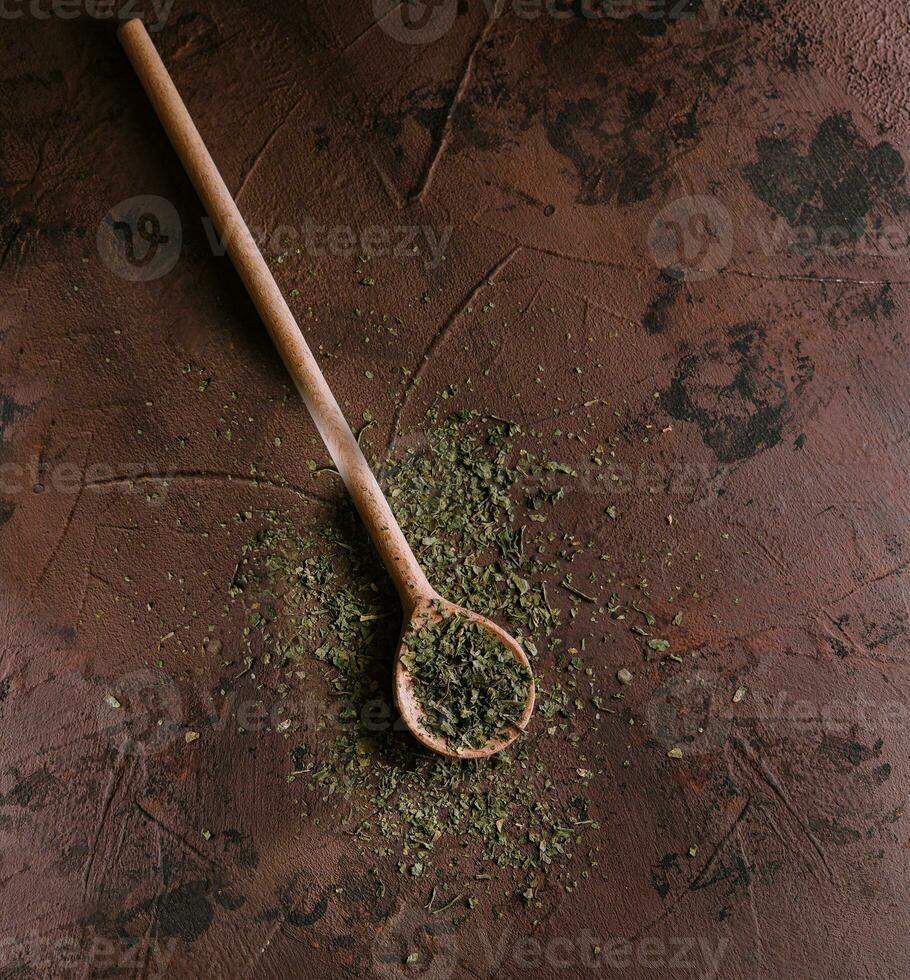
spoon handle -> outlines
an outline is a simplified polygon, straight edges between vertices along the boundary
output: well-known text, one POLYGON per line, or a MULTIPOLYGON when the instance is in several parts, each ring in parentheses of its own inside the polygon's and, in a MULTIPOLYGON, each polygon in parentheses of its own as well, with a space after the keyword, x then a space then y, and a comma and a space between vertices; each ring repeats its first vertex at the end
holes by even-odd
POLYGON ((121 25, 118 36, 171 142, 202 201, 307 408, 406 607, 411 609, 420 599, 435 595, 393 515, 390 507, 273 276, 141 20, 135 18, 121 25))

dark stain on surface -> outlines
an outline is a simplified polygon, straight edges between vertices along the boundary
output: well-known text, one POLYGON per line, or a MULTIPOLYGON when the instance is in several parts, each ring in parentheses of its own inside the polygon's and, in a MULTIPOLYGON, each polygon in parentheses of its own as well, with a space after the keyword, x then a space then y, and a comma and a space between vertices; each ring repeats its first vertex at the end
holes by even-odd
POLYGON ((325 914, 327 910, 329 901, 327 888, 321 894, 309 912, 291 911, 287 917, 287 922, 291 925, 298 927, 305 927, 313 925, 321 919, 325 914))
POLYGON ((481 150, 492 150, 501 145, 502 140, 499 135, 486 129, 480 124, 477 113, 470 103, 465 101, 458 104, 455 108, 452 119, 452 127, 458 138, 454 148, 459 149, 468 146, 481 150))
POLYGON ((682 287, 682 283, 680 279, 669 271, 665 269, 660 272, 661 289, 648 306, 642 318, 642 323, 649 334, 658 334, 663 332, 667 325, 667 315, 673 306, 682 287))
POLYGON ((896 308, 894 302, 891 283, 886 283, 873 295, 866 295, 860 304, 854 312, 864 314, 874 319, 880 315, 888 320, 892 319, 896 308))
POLYGON ((876 783, 880 785, 889 779, 890 779, 892 772, 892 767, 889 763, 884 763, 876 768, 873 773, 873 778, 876 783))
POLYGON ((26 414, 29 409, 25 406, 18 403, 10 396, 0 393, 0 443, 6 442, 6 436, 8 428, 20 417, 26 414))
POLYGON ((677 854, 673 853, 668 853, 663 855, 657 865, 652 869, 651 878, 652 887, 657 891, 661 898, 665 898, 670 893, 671 889, 669 878, 670 872, 679 871, 679 859, 677 854))
MULTIPOLYGON (((33 406, 25 405, 16 402, 12 397, 0 392, 0 464, 8 458, 10 451, 8 436, 8 430, 18 419, 29 414, 33 411, 33 406)), ((0 528, 12 518, 16 505, 6 500, 0 500, 0 528)))
POLYGON ((679 118, 671 121, 670 128, 677 143, 691 143, 695 141, 699 134, 697 115, 702 99, 701 94, 694 99, 689 109, 679 118))
POLYGON ((436 144, 442 137, 446 123, 455 93, 454 85, 442 85, 426 91, 423 100, 412 104, 409 115, 427 131, 436 144))
MULTIPOLYGON (((603 92, 591 87, 552 106, 545 100, 544 132, 551 147, 572 164, 580 184, 575 200, 584 205, 598 205, 615 201, 621 205, 631 205, 649 199, 666 171, 668 159, 681 149, 694 145, 699 136, 698 117, 701 95, 689 103, 681 103, 681 95, 673 86, 633 88, 619 99, 609 91, 609 79, 605 80, 607 90, 603 92)), ((696 72, 707 72, 709 67, 703 64, 696 72)))
POLYGON ((187 883, 164 895, 157 904, 157 922, 162 935, 180 939, 189 943, 195 942, 210 926, 213 920, 213 909, 209 896, 210 887, 207 881, 196 881, 187 883))
POLYGON ((741 853, 736 853, 730 862, 720 861, 716 871, 709 877, 696 879, 690 886, 690 890, 695 891, 711 887, 723 883, 727 884, 730 892, 735 892, 748 887, 754 875, 754 868, 750 866, 741 853))
POLYGON ((771 12, 765 0, 745 0, 736 9, 737 15, 744 17, 754 23, 763 23, 771 18, 771 12))
POLYGON ((6 524, 12 517, 15 511, 15 505, 8 502, 0 501, 0 527, 6 524))
POLYGON ((905 626, 897 621, 882 623, 868 623, 864 625, 862 632, 863 642, 871 651, 883 646, 887 646, 890 642, 903 636, 906 632, 905 626))
MULTIPOLYGON (((0 194, 0 269, 9 261, 12 267, 18 265, 30 245, 39 240, 59 244, 72 234, 81 239, 85 238, 86 229, 67 220, 49 219, 38 214, 33 204, 26 201, 27 195, 8 196, 0 194)), ((4 132, 0 128, 0 145, 4 144, 4 132)))
MULTIPOLYGON (((550 145, 573 164, 580 183, 577 199, 580 204, 603 204, 614 200, 620 204, 634 204, 648 199, 653 192, 655 182, 663 169, 663 145, 660 139, 655 144, 653 127, 649 123, 649 118, 658 101, 657 93, 651 88, 628 92, 620 131, 615 133, 615 124, 599 102, 587 96, 567 101, 546 120, 544 129, 550 145)), ((695 131, 694 117, 675 136, 695 131)))
POLYGON ((871 759, 878 758, 881 754, 883 746, 883 740, 879 739, 870 747, 855 741, 849 741, 847 748, 847 757, 853 766, 857 766, 871 759))
POLYGON ((744 168, 743 176, 757 197, 787 221, 792 227, 810 229, 816 239, 833 245, 857 241, 866 230, 866 220, 873 207, 880 203, 888 203, 896 210, 904 210, 908 201, 901 189, 905 167, 900 153, 886 140, 872 146, 860 136, 849 114, 837 113, 829 116, 820 123, 805 153, 801 153, 791 139, 761 136, 756 142, 757 160, 744 168))
POLYGON ((287 923, 296 927, 305 927, 313 925, 325 915, 329 904, 329 888, 326 887, 318 891, 315 883, 300 872, 296 872, 278 894, 279 904, 277 908, 266 911, 260 918, 264 921, 272 921, 283 918, 287 923), (311 902, 311 907, 307 912, 306 907, 311 902))
POLYGON ((844 846, 857 841, 861 839, 862 835, 859 831, 840 822, 834 818, 816 818, 809 821, 810 827, 814 834, 821 840, 834 846, 844 846))
POLYGON ((450 108, 455 92, 455 87, 451 84, 443 85, 437 84, 421 86, 415 89, 391 111, 374 110, 371 126, 374 133, 396 146, 396 159, 401 159, 403 152, 398 142, 404 137, 406 126, 410 123, 416 123, 427 132, 434 146, 443 136, 450 108))
POLYGON ((231 911, 236 911, 243 907, 246 901, 245 896, 240 895, 227 888, 219 888, 214 894, 214 899, 221 907, 231 911))
POLYGON ((331 142, 331 138, 326 126, 319 126, 314 129, 314 146, 317 153, 321 153, 328 149, 331 142))
MULTIPOLYGON (((120 937, 133 933, 137 928, 145 932, 151 919, 153 928, 159 935, 193 944, 208 931, 214 920, 215 904, 226 910, 234 912, 246 905, 246 897, 235 892, 223 881, 200 879, 182 883, 159 895, 126 907, 122 906, 113 918, 109 920, 101 910, 91 918, 100 933, 113 937, 120 937)), ((163 854, 161 860, 162 879, 166 883, 184 870, 184 863, 163 854)))
POLYGON ((799 70, 803 57, 803 52, 808 46, 807 38, 802 30, 797 29, 790 40, 786 50, 781 58, 782 65, 790 71, 795 73, 799 70))
POLYGON ((240 865, 250 868, 258 867, 259 857, 257 849, 251 836, 235 829, 230 829, 224 832, 225 841, 236 849, 237 860, 240 865))
POLYGON ((841 640, 832 637, 829 641, 833 653, 841 659, 846 658, 849 654, 849 648, 841 640))
POLYGON ((819 747, 819 754, 840 773, 849 773, 869 761, 877 759, 881 756, 883 748, 883 742, 880 738, 872 746, 868 746, 852 738, 830 735, 822 740, 819 747))
POLYGON ((26 808, 41 809, 52 800, 58 787, 58 780, 46 769, 39 769, 25 778, 21 778, 2 798, 3 805, 11 805, 26 808))
POLYGON ((549 144, 574 165, 580 184, 577 201, 589 205, 605 204, 615 199, 620 204, 630 204, 646 200, 652 194, 653 182, 660 167, 653 157, 636 146, 633 135, 653 107, 653 101, 640 95, 637 99, 630 97, 626 124, 620 134, 610 133, 602 109, 597 102, 587 97, 567 101, 544 125, 549 144))
POLYGON ((640 125, 647 117, 654 107, 657 100, 657 93, 651 88, 643 90, 630 92, 627 97, 627 106, 628 124, 633 127, 640 125))
POLYGON ((728 330, 726 346, 709 345, 700 353, 683 353, 670 384, 661 393, 661 403, 671 418, 696 424, 706 445, 714 451, 718 462, 728 464, 749 458, 778 444, 781 440, 792 399, 813 376, 813 363, 800 352, 798 342, 793 357, 796 382, 791 392, 787 374, 779 358, 769 348, 765 329, 754 323, 743 323, 728 330))
POLYGON ((670 886, 665 873, 657 870, 652 870, 651 879, 652 886, 657 892, 661 898, 665 898, 670 893, 670 886))

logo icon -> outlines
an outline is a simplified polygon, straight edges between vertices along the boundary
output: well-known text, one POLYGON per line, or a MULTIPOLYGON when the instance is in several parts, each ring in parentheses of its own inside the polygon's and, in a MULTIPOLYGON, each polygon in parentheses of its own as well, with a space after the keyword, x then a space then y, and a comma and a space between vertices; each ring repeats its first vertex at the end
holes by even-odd
POLYGON ((376 22, 385 33, 399 42, 409 44, 428 44, 442 37, 453 25, 458 13, 458 0, 373 0, 373 9, 376 22))
POLYGON ((418 976, 423 980, 447 980, 454 975, 457 964, 457 940, 452 923, 425 910, 405 904, 392 916, 377 935, 372 948, 372 959, 375 974, 385 980, 411 980, 418 976))
POLYGON ((175 679, 163 670, 141 669, 125 675, 108 687, 97 708, 99 729, 105 733, 118 751, 125 755, 152 755, 167 747, 175 737, 183 718, 182 701, 175 679))
POLYGON ((731 699, 730 683, 718 675, 707 671, 675 675, 654 692, 647 706, 646 714, 651 731, 667 750, 680 746, 687 757, 721 751, 732 729, 733 717, 730 707, 731 699))
POLYGON ((715 197, 702 195, 678 198, 662 209, 653 220, 648 230, 648 244, 657 267, 680 279, 695 281, 711 278, 727 265, 731 256, 733 237, 731 217, 725 207, 715 197))
POLYGON ((164 197, 141 195, 121 202, 109 211, 101 221, 97 234, 97 248, 103 262, 119 277, 132 282, 151 281, 162 277, 172 270, 179 258, 182 246, 182 225, 175 207, 164 197))

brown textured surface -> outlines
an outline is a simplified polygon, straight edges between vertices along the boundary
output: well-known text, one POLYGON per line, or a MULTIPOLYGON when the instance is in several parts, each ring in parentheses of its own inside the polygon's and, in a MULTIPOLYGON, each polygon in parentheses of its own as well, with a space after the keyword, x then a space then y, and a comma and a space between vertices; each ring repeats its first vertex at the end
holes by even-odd
MULTIPOLYGON (((697 587, 681 632, 695 667, 675 675, 642 668, 620 717, 589 748, 599 774, 589 789, 600 830, 598 867, 576 892, 548 897, 538 922, 514 899, 501 902, 503 915, 438 937, 428 977, 523 975, 517 941, 532 933, 549 952, 540 975, 585 974, 590 935, 631 941, 628 966, 603 962, 600 975, 705 976, 704 948, 724 950, 717 977, 903 977, 908 975, 906 594, 908 185, 903 174, 910 128, 906 26, 888 0, 844 10, 807 0, 699 4, 695 19, 535 20, 464 4, 450 31, 434 44, 405 44, 375 26, 371 4, 178 2, 156 42, 252 226, 453 227, 443 264, 390 255, 369 262, 370 287, 355 257, 302 255, 277 268, 350 418, 373 411, 377 454, 420 418, 434 390, 471 375, 460 401, 515 418, 584 468, 588 450, 569 431, 594 444, 614 437, 632 491, 619 498, 622 520, 607 521, 602 487, 585 481, 564 508, 565 529, 613 551, 629 576, 648 575, 655 597, 697 587), (670 687, 690 708, 721 691, 682 763, 667 760, 658 717, 670 687), (856 240, 830 250, 787 248, 797 227, 819 235, 841 224, 856 240), (365 341, 357 306, 402 318, 398 337, 365 341), (686 259, 648 241, 659 214, 684 228, 686 259), (419 372, 420 384, 402 388, 400 366, 419 372), (750 688, 742 705, 728 704, 738 684, 750 688)), ((138 937, 139 974, 155 977, 161 952, 173 977, 408 976, 384 957, 383 935, 420 928, 426 889, 391 874, 381 902, 329 810, 304 821, 300 784, 287 784, 289 743, 275 731, 237 737, 232 704, 278 694, 220 670, 234 656, 223 595, 246 530, 232 516, 251 507, 296 508, 305 520, 314 491, 305 460, 324 460, 315 434, 225 260, 212 259, 197 203, 110 31, 88 18, 4 21, 0 45, 0 259, 0 615, 0 869, 4 976, 98 976, 138 937), (183 223, 183 246, 172 272, 147 282, 126 282, 99 259, 95 234, 109 208, 140 193, 171 200, 183 223), (167 669, 157 687, 164 714, 204 732, 191 747, 174 738, 130 752, 106 730, 103 697, 113 684, 143 686, 145 665, 161 657, 167 669), (201 651, 208 622, 226 639, 221 658, 201 651)), ((599 650, 606 674, 627 663, 635 647, 615 633, 599 650)))

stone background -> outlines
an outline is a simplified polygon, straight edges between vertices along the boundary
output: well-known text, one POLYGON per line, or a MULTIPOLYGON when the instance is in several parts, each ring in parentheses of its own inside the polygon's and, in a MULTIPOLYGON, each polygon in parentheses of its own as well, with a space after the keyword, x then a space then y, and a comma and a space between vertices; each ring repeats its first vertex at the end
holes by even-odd
MULTIPOLYGON (((292 509, 310 520, 339 487, 311 480, 306 460, 328 461, 227 262, 213 256, 201 209, 110 30, 81 11, 9 2, 0 34, 0 896, 3 976, 506 977, 536 975, 900 978, 910 975, 907 800, 907 352, 910 100, 906 10, 886 0, 854 5, 807 0, 696 0, 593 17, 595 6, 438 1, 413 22, 390 2, 176 0, 153 37, 251 225, 264 231, 277 274, 351 419, 373 413, 372 453, 384 460, 442 387, 460 382, 458 402, 518 420, 558 456, 584 465, 592 444, 615 440, 629 484, 613 523, 603 486, 585 482, 563 508, 564 531, 599 542, 662 597, 677 585, 698 593, 681 627, 687 672, 641 669, 619 720, 588 747, 598 763, 590 804, 600 824, 598 865, 581 887, 532 912, 514 899, 445 932, 422 911, 428 888, 390 873, 381 903, 330 806, 306 820, 285 737, 272 729, 238 738, 235 704, 277 694, 221 666, 236 657, 224 590, 248 531, 233 518, 245 509, 292 509), (652 719, 669 685, 689 706, 678 733, 705 715, 682 763, 670 760, 652 719), (103 695, 113 688, 136 692, 151 718, 137 744, 113 729, 103 695), (629 940, 624 955, 586 966, 587 933, 629 940), (416 975, 390 953, 402 934, 430 952, 416 975), (366 330, 357 308, 400 320, 397 337, 366 330), (206 697, 223 690, 223 724, 206 721, 206 697), (200 647, 206 624, 217 623, 221 657, 200 647), (178 734, 188 725, 202 732, 189 747, 178 734), (750 694, 734 707, 727 696, 742 684, 750 694)), ((598 650, 607 677, 630 660, 632 641, 614 637, 598 650)))

